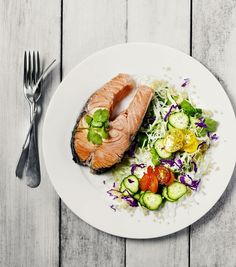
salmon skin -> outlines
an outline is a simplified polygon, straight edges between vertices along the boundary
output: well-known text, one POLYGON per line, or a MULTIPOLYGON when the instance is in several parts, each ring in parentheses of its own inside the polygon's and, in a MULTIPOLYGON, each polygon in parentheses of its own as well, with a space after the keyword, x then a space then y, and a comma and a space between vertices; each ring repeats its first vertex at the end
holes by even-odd
POLYGON ((142 85, 138 87, 136 93, 128 107, 128 108, 123 111, 113 120, 109 122, 109 137, 103 140, 102 144, 98 145, 95 145, 87 140, 88 129, 86 129, 85 115, 92 115, 98 108, 103 109, 107 109, 110 113, 110 118, 115 107, 122 99, 128 95, 135 85, 134 81, 129 74, 119 74, 92 95, 87 102, 77 121, 72 134, 71 145, 73 159, 76 163, 89 166, 94 173, 102 173, 121 161, 125 153, 128 149, 141 125, 151 100, 154 94, 153 90, 149 86, 142 85))

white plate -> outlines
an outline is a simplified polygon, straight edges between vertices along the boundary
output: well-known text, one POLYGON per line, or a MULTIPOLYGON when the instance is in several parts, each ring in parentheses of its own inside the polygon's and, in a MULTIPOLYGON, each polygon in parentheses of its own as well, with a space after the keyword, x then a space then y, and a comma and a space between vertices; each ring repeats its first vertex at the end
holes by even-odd
POLYGON ((83 220, 94 227, 110 234, 130 238, 151 238, 158 237, 173 233, 182 229, 193 223, 205 214, 216 203, 229 183, 235 164, 235 156, 232 148, 236 147, 235 137, 236 133, 235 115, 229 99, 220 84, 210 72, 197 61, 181 52, 165 46, 147 43, 130 43, 115 46, 105 49, 90 56, 71 71, 59 86, 49 106, 44 124, 43 135, 43 146, 44 158, 49 176, 55 189, 61 198, 70 209, 83 220), (134 74, 153 75, 160 79, 168 79, 178 87, 183 78, 191 78, 191 90, 197 92, 193 95, 195 100, 200 106, 215 112, 214 116, 220 123, 218 133, 220 140, 218 147, 212 149, 213 158, 216 163, 211 173, 204 178, 203 185, 199 193, 195 194, 194 199, 186 201, 184 206, 170 204, 166 211, 160 213, 161 217, 157 219, 152 215, 144 216, 142 212, 138 211, 132 216, 126 211, 114 211, 110 206, 112 200, 108 199, 103 181, 109 181, 109 174, 101 175, 94 175, 89 172, 88 168, 79 166, 73 162, 70 147, 71 133, 78 115, 89 96, 102 85, 120 72, 134 74))

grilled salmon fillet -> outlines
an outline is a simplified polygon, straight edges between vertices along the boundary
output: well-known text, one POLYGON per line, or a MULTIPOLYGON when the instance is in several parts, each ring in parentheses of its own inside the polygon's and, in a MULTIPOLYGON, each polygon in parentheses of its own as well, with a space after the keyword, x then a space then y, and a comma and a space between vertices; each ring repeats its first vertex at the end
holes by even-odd
POLYGON ((84 165, 88 165, 91 158, 92 154, 98 146, 88 141, 87 136, 88 133, 87 126, 85 119, 86 115, 90 115, 94 113, 95 110, 100 108, 107 109, 111 114, 116 105, 125 97, 129 94, 136 84, 129 74, 119 74, 104 85, 93 94, 89 99, 85 105, 82 112, 79 117, 73 131, 71 142, 71 147, 73 156, 73 160, 77 163, 84 165))
POLYGON ((91 159, 90 166, 92 170, 101 171, 109 168, 120 161, 122 159, 125 152, 129 147, 142 122, 154 93, 152 89, 147 86, 142 86, 138 87, 137 91, 133 99, 128 108, 118 115, 114 121, 110 122, 109 138, 103 141, 103 142, 94 152, 91 159))
POLYGON ((88 140, 88 126, 85 120, 86 115, 91 115, 98 109, 107 109, 110 114, 110 118, 115 107, 122 99, 128 95, 135 85, 134 81, 129 74, 119 74, 97 91, 90 97, 77 121, 72 135, 71 144, 72 152, 74 161, 77 163, 89 166, 91 170, 97 173, 100 173, 108 169, 121 160, 125 152, 129 147, 142 122, 150 102, 154 93, 152 89, 143 85, 138 87, 135 95, 128 107, 128 108, 123 111, 113 120, 109 122, 109 127, 108 138, 103 140, 100 145, 96 145, 88 140))

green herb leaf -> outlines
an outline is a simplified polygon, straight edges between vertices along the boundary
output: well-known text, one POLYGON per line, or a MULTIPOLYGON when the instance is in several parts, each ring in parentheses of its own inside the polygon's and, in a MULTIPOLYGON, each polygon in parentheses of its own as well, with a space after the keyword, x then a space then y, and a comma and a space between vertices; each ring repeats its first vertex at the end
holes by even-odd
POLYGON ((151 159, 152 162, 154 166, 155 164, 155 166, 160 164, 160 159, 154 147, 153 147, 150 149, 151 159))
POLYGON ((181 107, 186 114, 190 116, 194 116, 196 114, 196 110, 185 98, 180 104, 181 107))
POLYGON ((196 127, 196 133, 197 137, 203 137, 207 135, 207 130, 204 128, 200 127, 196 127))
POLYGON ((103 125, 103 123, 98 121, 93 120, 91 124, 91 126, 96 127, 102 127, 103 125))
POLYGON ((91 116, 87 115, 86 115, 85 119, 87 124, 90 126, 92 121, 93 120, 91 116))
POLYGON ((107 139, 109 136, 108 132, 103 128, 99 128, 95 130, 97 131, 97 133, 101 135, 103 139, 107 139))
POLYGON ((102 137, 92 128, 90 128, 88 132, 87 139, 94 144, 98 145, 102 144, 102 137))
POLYGON ((147 144, 148 139, 146 134, 144 133, 140 133, 137 135, 137 139, 138 147, 140 147, 141 148, 146 146, 147 144))
POLYGON ((106 122, 109 118, 109 111, 105 109, 98 109, 98 111, 97 109, 93 115, 93 120, 97 121, 98 122, 106 122))
POLYGON ((109 121, 106 121, 104 124, 104 128, 108 128, 109 126, 109 121))
POLYGON ((216 131, 218 126, 218 122, 210 118, 205 118, 205 123, 207 126, 206 130, 210 132, 214 132, 216 131))

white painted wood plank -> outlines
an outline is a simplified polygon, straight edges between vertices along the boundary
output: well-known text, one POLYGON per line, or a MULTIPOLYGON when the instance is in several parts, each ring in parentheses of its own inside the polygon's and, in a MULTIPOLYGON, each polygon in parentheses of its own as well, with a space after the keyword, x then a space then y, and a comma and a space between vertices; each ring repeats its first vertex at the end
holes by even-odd
POLYGON ((137 41, 150 42, 155 42, 166 45, 171 46, 180 50, 186 53, 189 53, 190 45, 190 0, 151 0, 147 1, 143 0, 128 0, 128 41, 131 42, 137 41))
MULTIPOLYGON (((0 159, 0 256, 0 266, 22 267, 32 266, 36 267, 49 266, 58 266, 58 198, 51 185, 47 176, 42 159, 42 154, 40 149, 42 176, 42 183, 37 189, 30 189, 15 177, 15 168, 24 139, 27 130, 29 126, 29 108, 23 95, 22 80, 23 82, 23 53, 25 49, 38 49, 47 63, 54 57, 60 62, 60 0, 54 0, 28 1, 20 0, 18 1, 0 1, 0 56, 1 60, 0 69, 0 147, 1 154, 0 159)), ((59 69, 54 71, 53 80, 51 76, 48 80, 47 95, 44 99, 44 108, 46 107, 53 90, 59 82, 59 69)), ((40 137, 41 135, 41 125, 40 126, 40 137)))
MULTIPOLYGON (((157 42, 177 48, 189 54, 190 46, 190 4, 188 0, 175 1, 171 0, 158 0, 160 1, 151 0, 147 1, 143 0, 129 0, 128 11, 128 41, 140 41, 157 42)), ((150 240, 127 240, 126 244, 127 258, 126 256, 127 267, 140 266, 147 266, 151 267, 162 266, 188 266, 188 228, 179 233, 166 237, 150 240)))
MULTIPOLYGON (((200 0, 193 0, 193 56, 199 60, 211 70, 218 78, 229 95, 235 110, 236 104, 236 77, 235 73, 236 67, 236 52, 235 48, 236 40, 236 2, 232 0, 206 1, 200 0)), ((193 225, 191 229, 191 241, 190 246, 191 256, 190 261, 192 266, 226 266, 224 267, 236 266, 236 230, 236 188, 235 183, 236 173, 234 172, 232 179, 226 191, 220 200, 211 211, 198 222, 193 225)))
MULTIPOLYGON (((116 0, 72 0, 68 1, 64 1, 63 61, 63 73, 66 75, 71 69, 74 66, 90 54, 105 47, 120 43, 125 41, 126 13, 126 4, 125 0, 118 1, 116 0)), ((62 203, 62 208, 61 255, 61 265, 70 267, 77 266, 85 267, 88 266, 116 266, 124 266, 124 254, 125 252, 124 239, 114 237, 99 231, 88 225, 77 217, 62 203)))

